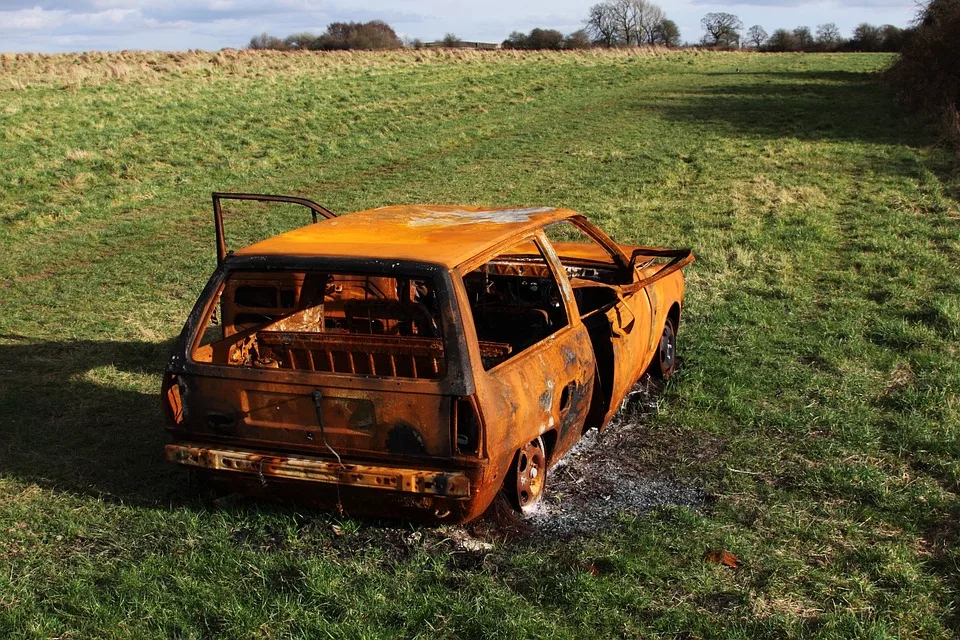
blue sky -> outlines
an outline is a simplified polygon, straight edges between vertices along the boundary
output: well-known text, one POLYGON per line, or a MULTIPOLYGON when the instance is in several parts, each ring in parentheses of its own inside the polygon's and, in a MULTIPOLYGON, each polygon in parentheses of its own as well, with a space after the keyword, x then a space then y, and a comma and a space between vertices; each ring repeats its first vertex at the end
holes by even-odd
MULTIPOLYGON (((132 49, 186 50, 245 46, 251 37, 264 31, 282 37, 298 31, 322 32, 329 22, 381 19, 391 24, 401 36, 431 41, 451 32, 466 40, 500 42, 513 30, 527 31, 534 27, 556 28, 566 33, 579 29, 590 5, 598 0, 486 0, 463 3, 440 0, 367 0, 360 2, 317 0, 274 0, 268 3, 251 0, 171 0, 164 2, 139 0, 0 0, 0 52, 48 52, 132 49)), ((683 40, 695 42, 703 35, 698 22, 708 12, 725 11, 738 15, 746 27, 758 23, 771 33, 775 28, 805 25, 815 30, 817 24, 834 22, 847 37, 859 22, 908 26, 918 8, 914 0, 836 0, 809 2, 789 2, 781 0, 743 0, 736 4, 717 4, 704 0, 689 0, 681 2, 660 2, 662 9, 679 25, 683 40)))

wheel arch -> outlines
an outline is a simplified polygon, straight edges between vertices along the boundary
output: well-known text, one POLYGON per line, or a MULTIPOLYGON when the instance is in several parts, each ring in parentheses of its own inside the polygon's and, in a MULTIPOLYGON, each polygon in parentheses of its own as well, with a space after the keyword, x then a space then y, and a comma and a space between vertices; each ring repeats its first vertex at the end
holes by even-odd
POLYGON ((556 445, 558 440, 558 432, 556 428, 554 428, 544 432, 540 437, 543 439, 548 466, 552 466, 555 461, 553 456, 556 449, 556 445))
POLYGON ((667 318, 672 321, 675 333, 679 333, 680 320, 681 314, 681 307, 680 303, 675 301, 671 306, 669 312, 668 310, 667 318))

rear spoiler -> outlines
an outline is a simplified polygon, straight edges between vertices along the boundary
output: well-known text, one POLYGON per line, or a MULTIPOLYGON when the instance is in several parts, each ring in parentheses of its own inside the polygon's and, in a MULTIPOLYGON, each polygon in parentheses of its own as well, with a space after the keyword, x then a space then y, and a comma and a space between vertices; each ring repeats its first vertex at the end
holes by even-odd
POLYGON ((231 193, 213 192, 212 197, 214 213, 218 264, 222 262, 227 254, 225 241, 221 200, 248 200, 264 202, 282 202, 302 205, 310 209, 313 223, 318 223, 318 215, 328 219, 335 218, 334 214, 324 207, 308 199, 292 196, 242 193, 231 193))

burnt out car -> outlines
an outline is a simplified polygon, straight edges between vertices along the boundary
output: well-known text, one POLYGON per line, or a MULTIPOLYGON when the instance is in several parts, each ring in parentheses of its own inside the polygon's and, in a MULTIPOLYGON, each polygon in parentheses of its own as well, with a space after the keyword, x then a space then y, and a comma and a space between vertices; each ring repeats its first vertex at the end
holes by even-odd
POLYGON ((338 508, 347 513, 461 522, 478 517, 502 490, 519 510, 528 510, 543 494, 549 468, 591 428, 604 428, 633 384, 647 371, 664 379, 674 371, 684 286, 681 268, 693 261, 692 251, 619 245, 575 211, 547 207, 499 209, 459 206, 391 206, 337 216, 305 199, 245 194, 213 194, 219 264, 192 311, 175 346, 161 394, 173 440, 166 448, 166 459, 194 469, 214 481, 246 492, 291 496, 338 508), (224 241, 221 199, 294 201, 313 210, 314 223, 228 253, 224 241))

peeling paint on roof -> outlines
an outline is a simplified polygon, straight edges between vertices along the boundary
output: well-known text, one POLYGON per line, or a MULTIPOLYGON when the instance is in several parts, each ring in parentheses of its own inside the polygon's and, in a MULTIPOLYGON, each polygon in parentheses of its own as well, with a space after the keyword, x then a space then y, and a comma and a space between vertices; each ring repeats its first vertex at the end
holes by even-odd
POLYGON ((412 227, 454 225, 469 222, 516 223, 527 222, 533 214, 555 211, 554 207, 532 207, 530 208, 500 209, 470 211, 462 209, 454 209, 432 213, 429 217, 412 218, 407 224, 412 227))

